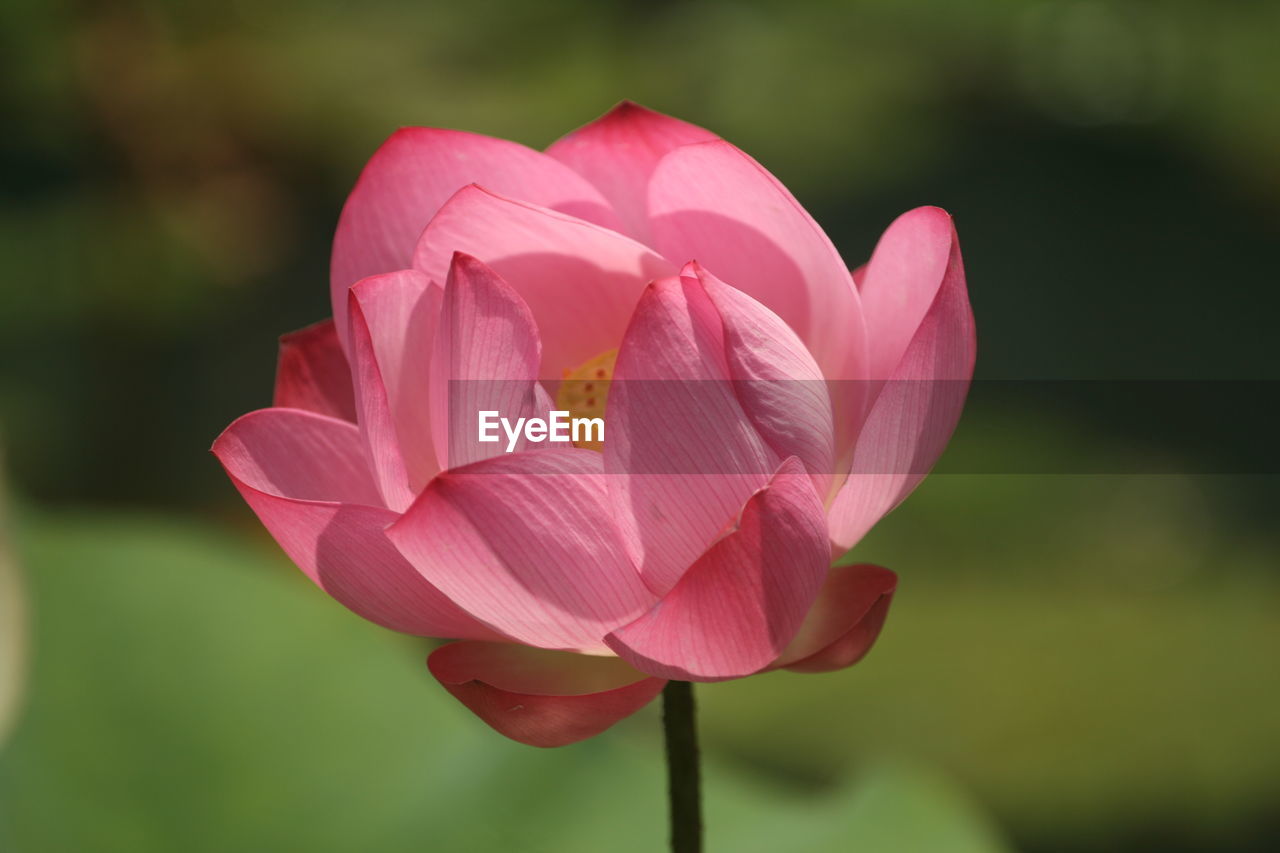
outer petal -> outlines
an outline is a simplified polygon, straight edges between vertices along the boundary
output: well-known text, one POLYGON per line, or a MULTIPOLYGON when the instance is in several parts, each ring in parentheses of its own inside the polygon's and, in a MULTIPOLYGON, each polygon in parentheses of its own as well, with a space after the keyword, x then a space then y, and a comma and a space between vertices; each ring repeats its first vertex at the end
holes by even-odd
POLYGON ((646 582, 658 595, 665 594, 736 516, 747 499, 770 479, 779 458, 758 434, 733 390, 725 350, 725 334, 718 312, 696 279, 670 278, 652 283, 640 302, 620 348, 608 403, 604 457, 610 491, 630 550, 646 582))
POLYGON ((273 406, 280 408, 299 408, 355 422, 356 414, 350 367, 344 354, 332 319, 328 319, 281 337, 279 351, 273 406))
POLYGON ((800 462, 793 457, 785 461, 772 481, 748 501, 736 526, 700 558, 669 593, 646 614, 605 638, 610 648, 641 671, 666 678, 711 681, 745 676, 769 666, 791 641, 818 594, 830 557, 822 506, 800 462))
POLYGON ((900 217, 882 241, 887 257, 878 264, 882 252, 879 246, 866 274, 864 291, 887 330, 877 349, 877 371, 888 371, 892 355, 898 351, 904 320, 920 313, 921 292, 930 295, 927 309, 886 382, 880 388, 857 440, 850 476, 833 500, 829 514, 833 542, 842 547, 850 547, 881 517, 900 503, 919 483, 941 455, 959 419, 973 371, 976 354, 976 336, 972 312, 969 305, 958 241, 946 213, 930 207, 900 217), (936 262, 945 249, 946 264, 936 262))
POLYGON ((358 418, 376 479, 386 504, 399 512, 408 506, 418 491, 444 464, 432 441, 429 401, 429 373, 441 296, 423 275, 410 269, 362 280, 350 289, 351 352, 357 391, 358 418))
POLYGON ((796 455, 812 475, 819 495, 827 495, 834 463, 833 426, 830 396, 820 370, 795 333, 763 305, 714 277, 695 262, 690 264, 681 272, 682 280, 700 286, 720 316, 729 375, 740 404, 755 429, 780 459, 796 455))
POLYGON ((501 277, 473 257, 455 252, 444 292, 439 331, 431 364, 431 412, 435 446, 447 449, 440 460, 443 467, 457 467, 506 452, 507 438, 498 428, 495 443, 478 442, 479 411, 493 411, 515 423, 520 418, 545 415, 545 408, 536 392, 542 347, 535 321, 527 305, 501 277))
POLYGON ((343 208, 334 239, 331 269, 333 307, 337 328, 346 343, 347 288, 364 277, 407 268, 420 233, 444 202, 460 188, 476 181, 506 195, 524 199, 613 228, 619 222, 600 193, 571 169, 544 154, 509 141, 459 131, 427 128, 403 128, 392 135, 369 160, 343 208))
MULTIPOLYGON (((857 288, 861 291, 865 278, 867 264, 863 265, 851 270, 850 274, 857 288)), ((868 337, 873 333, 868 328, 868 337)))
POLYGON ((853 273, 861 281, 860 290, 868 332, 869 377, 874 381, 882 382, 892 377, 930 309, 934 304, 952 265, 957 266, 952 275, 959 276, 963 288, 963 270, 959 261, 958 242, 951 217, 939 207, 919 207, 899 216, 882 235, 868 264, 853 273))
POLYGON ((392 511, 368 504, 378 501, 378 492, 364 461, 363 446, 357 428, 350 423, 299 410, 269 409, 247 414, 232 424, 214 443, 213 450, 247 502, 290 557, 316 584, 360 616, 392 629, 418 635, 494 640, 502 636, 461 611, 417 573, 387 540, 383 529, 397 517, 392 511))
POLYGON ((595 185, 610 202, 619 216, 626 233, 643 242, 649 243, 648 184, 657 163, 666 153, 679 146, 716 139, 716 135, 699 127, 653 111, 629 101, 623 101, 603 116, 563 137, 546 150, 549 155, 568 165, 595 185))
POLYGON ((519 742, 538 747, 562 746, 595 736, 650 702, 664 688, 666 680, 644 676, 616 657, 590 656, 501 643, 460 642, 448 644, 432 652, 427 662, 432 673, 448 691, 496 731, 519 742))
POLYGON ((606 632, 633 619, 654 603, 627 556, 610 513, 599 454, 588 450, 554 450, 503 455, 442 473, 429 484, 405 515, 387 531, 392 541, 426 578, 469 612, 522 643, 546 648, 598 650, 606 632))
POLYGON ((282 408, 257 410, 234 421, 216 440, 212 449, 232 477, 266 493, 292 499, 380 506, 379 492, 370 474, 357 428, 351 423, 306 411, 282 408))
POLYGON ((897 577, 892 571, 873 565, 839 565, 832 567, 817 600, 796 636, 773 666, 800 672, 822 672, 845 668, 861 660, 873 645, 882 627, 897 584, 897 577))
POLYGON ((543 342, 544 378, 559 379, 562 369, 574 367, 605 350, 616 348, 635 304, 646 283, 656 277, 672 274, 676 269, 646 247, 622 235, 569 216, 499 196, 478 187, 466 187, 449 200, 424 231, 414 256, 414 266, 437 282, 444 282, 455 251, 471 255, 486 263, 518 292, 532 311, 543 342))
POLYGON ((725 141, 715 141, 675 148, 658 164, 650 185, 649 198, 654 244, 664 256, 678 262, 693 258, 723 280, 767 306, 803 339, 826 379, 843 381, 833 394, 838 428, 837 449, 842 454, 864 409, 861 380, 866 376, 866 330, 858 293, 841 258, 825 234, 781 183, 750 157, 725 141))

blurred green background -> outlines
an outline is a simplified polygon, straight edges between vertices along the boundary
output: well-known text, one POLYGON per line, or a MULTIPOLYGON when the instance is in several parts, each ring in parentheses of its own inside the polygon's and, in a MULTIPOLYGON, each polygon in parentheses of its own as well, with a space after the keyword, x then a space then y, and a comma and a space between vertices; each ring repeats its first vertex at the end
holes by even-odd
MULTIPOLYGON (((941 204, 957 218, 980 335, 980 378, 1278 380, 1276 251, 1280 222, 1280 4, 975 0, 853 3, 541 2, 7 0, 0 10, 1 169, 0 423, 11 499, 0 534, 0 741, 0 851, 660 850, 665 832, 658 733, 652 709, 592 742, 546 753, 494 736, 429 680, 422 644, 363 623, 308 585, 257 526, 206 448, 234 416, 269 403, 277 335, 328 314, 327 248, 342 200, 368 156, 397 125, 424 124, 479 130, 541 147, 626 97, 712 128, 757 156, 813 211, 853 266, 897 213, 921 203, 941 204)), ((937 474, 851 554, 898 570, 903 582, 881 644, 858 668, 826 677, 780 674, 701 688, 713 851, 1260 851, 1280 848, 1280 585, 1275 476, 937 474)), ((1159 456, 1166 471, 1204 471, 1222 436, 1187 426, 1172 445, 1140 446, 1104 406, 1056 414, 974 405, 956 441, 998 455, 1012 445, 1047 471, 1072 471, 1073 446, 1159 456)), ((1229 427, 1250 448, 1271 438, 1275 423, 1244 420, 1229 427)))

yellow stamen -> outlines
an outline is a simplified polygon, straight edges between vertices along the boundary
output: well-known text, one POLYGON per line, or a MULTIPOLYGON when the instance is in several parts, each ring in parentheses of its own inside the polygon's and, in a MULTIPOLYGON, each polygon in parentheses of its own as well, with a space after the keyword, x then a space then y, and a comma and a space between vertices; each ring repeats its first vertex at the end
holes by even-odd
MULTIPOLYGON (((610 349, 595 356, 574 368, 564 370, 563 379, 556 393, 556 407, 560 410, 567 410, 572 418, 604 418, 610 382, 618 353, 617 349, 610 349)), ((574 442, 575 446, 598 451, 602 450, 602 441, 588 440, 574 442)))

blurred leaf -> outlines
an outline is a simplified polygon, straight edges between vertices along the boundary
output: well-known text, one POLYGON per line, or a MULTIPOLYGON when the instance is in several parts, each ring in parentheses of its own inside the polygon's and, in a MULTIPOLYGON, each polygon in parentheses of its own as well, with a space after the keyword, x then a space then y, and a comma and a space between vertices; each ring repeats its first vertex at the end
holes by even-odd
MULTIPOLYGON (((29 710, 0 763, 0 849, 17 853, 92 849, 95 853, 304 849, 309 851, 512 850, 553 853, 663 850, 666 815, 656 721, 651 710, 590 742, 551 752, 522 747, 493 734, 433 684, 423 667, 424 644, 387 633, 349 614, 265 552, 195 525, 127 517, 35 520, 24 530, 38 630, 29 710)), ((810 798, 762 786, 712 761, 708 772, 709 821, 717 849, 741 851, 878 849, 947 850, 1000 850, 955 794, 935 779, 899 769, 871 775, 859 787, 810 798)))
POLYGON ((893 851, 897 853, 998 853, 1009 849, 969 799, 941 775, 920 765, 900 762, 882 762, 872 767, 857 783, 802 800, 792 794, 787 808, 779 808, 779 800, 786 800, 777 789, 755 788, 745 785, 740 774, 736 785, 729 786, 723 772, 710 775, 709 828, 716 842, 711 849, 766 853, 774 851, 893 851), (736 792, 732 799, 715 795, 721 786, 736 792))
POLYGON ((1271 812, 1280 777, 1280 682, 1270 676, 1280 644, 1280 593, 1273 542, 1215 518, 1208 500, 1215 489, 1242 488, 1241 478, 1014 476, 934 476, 848 556, 898 570, 900 583, 883 635, 865 661, 845 672, 817 677, 779 673, 717 685, 704 692, 704 719, 713 745, 751 765, 827 785, 875 754, 918 755, 955 773, 1021 839, 1079 838, 1086 847, 1133 832, 1164 831, 1176 819, 1178 842, 1218 849, 1224 836, 1249 834, 1271 812))

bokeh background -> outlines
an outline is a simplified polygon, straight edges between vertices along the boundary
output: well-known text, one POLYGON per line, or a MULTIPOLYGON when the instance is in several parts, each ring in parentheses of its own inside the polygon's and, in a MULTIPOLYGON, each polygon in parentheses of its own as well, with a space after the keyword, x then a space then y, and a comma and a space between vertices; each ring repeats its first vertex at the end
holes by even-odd
POLYGON ((342 201, 367 157, 397 125, 469 128, 542 147, 626 97, 712 128, 752 153, 793 189, 855 266, 896 214, 921 203, 941 204, 957 218, 980 335, 979 378, 1006 380, 1198 380, 1223 390, 1211 407, 1197 393, 1136 423, 1095 394, 1058 408, 1024 405, 1018 393, 976 398, 955 441, 971 463, 943 468, 850 554, 897 569, 903 581, 881 644, 859 667, 829 676, 774 675, 701 688, 712 849, 726 851, 1260 851, 1280 848, 1280 533, 1269 397, 1278 378, 1276 253, 1280 222, 1280 3, 939 0, 821 3, 262 0, 7 0, 0 9, 0 194, 0 421, 8 498, 0 531, 0 851, 659 851, 665 832, 659 733, 653 708, 589 743, 545 753, 493 735, 432 683, 422 664, 427 644, 361 622, 308 585, 260 529, 206 449, 224 424, 269 402, 277 336, 328 314, 327 248, 342 201))

